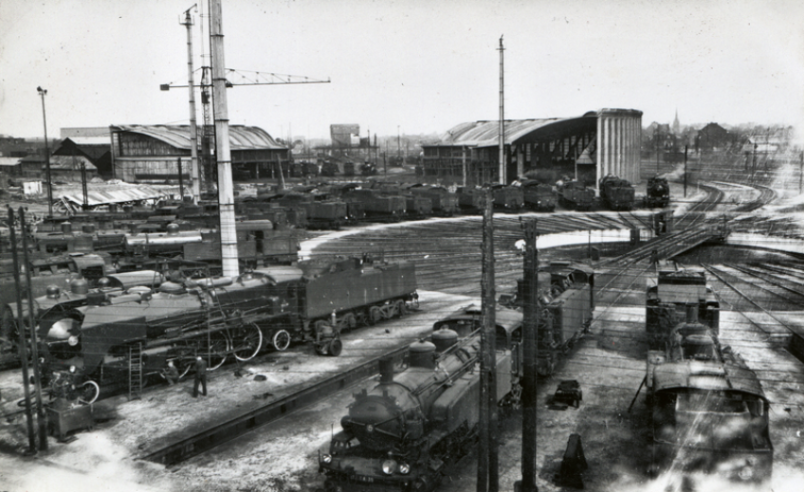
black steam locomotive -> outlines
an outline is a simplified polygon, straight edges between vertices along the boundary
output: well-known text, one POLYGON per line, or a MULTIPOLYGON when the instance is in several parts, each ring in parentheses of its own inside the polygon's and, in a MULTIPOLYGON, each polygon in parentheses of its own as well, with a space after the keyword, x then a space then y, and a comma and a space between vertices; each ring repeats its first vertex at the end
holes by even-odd
POLYGON ((602 201, 606 207, 612 210, 630 210, 634 207, 635 191, 631 183, 626 180, 615 176, 610 175, 600 179, 600 196, 602 201))
POLYGON ((669 185, 667 179, 662 177, 653 177, 648 179, 647 186, 646 205, 651 208, 656 207, 667 207, 670 202, 670 194, 669 185))
POLYGON ((595 193, 594 189, 589 188, 579 181, 569 181, 558 186, 558 192, 559 202, 566 207, 578 210, 589 210, 593 207, 595 199, 595 193))
MULTIPOLYGON (((366 255, 362 258, 301 262, 296 266, 280 266, 261 268, 235 278, 205 278, 163 283, 157 288, 138 287, 122 292, 91 291, 80 305, 59 302, 39 317, 38 333, 45 362, 45 373, 51 380, 73 367, 77 387, 89 380, 88 391, 106 383, 124 381, 135 364, 144 377, 161 373, 172 360, 181 373, 187 373, 195 356, 205 356, 211 369, 219 367, 231 356, 241 361, 251 360, 267 345, 279 351, 287 349, 292 341, 310 341, 318 354, 338 356, 342 349, 339 333, 363 324, 370 324, 407 313, 410 303, 417 300, 414 264, 375 262, 366 255)), ((89 393, 83 400, 93 400, 89 393)))
POLYGON ((720 344, 717 320, 717 306, 712 304, 702 283, 702 272, 677 270, 659 277, 658 292, 663 302, 657 307, 654 301, 657 290, 648 289, 648 314, 660 310, 659 324, 651 323, 656 317, 649 318, 647 328, 653 347, 648 353, 646 381, 652 426, 652 468, 655 473, 672 466, 686 474, 694 472, 718 475, 737 482, 764 483, 772 477, 773 447, 769 433, 769 402, 756 375, 731 348, 720 344), (679 321, 671 312, 675 310, 673 306, 686 309, 686 317, 679 321))
MULTIPOLYGON (((326 474, 325 491, 330 492, 341 491, 358 492, 381 491, 431 491, 436 487, 448 468, 472 450, 477 435, 479 386, 479 373, 475 368, 479 360, 480 338, 476 332, 464 338, 451 329, 440 329, 433 334, 432 341, 416 342, 410 346, 408 367, 395 375, 391 359, 381 362, 379 383, 354 395, 355 400, 341 420, 342 430, 334 435, 327 451, 319 455, 319 471, 326 474)), ((521 322, 517 324, 498 324, 496 361, 497 401, 512 401, 520 392, 521 369, 514 354, 521 338, 521 322)))

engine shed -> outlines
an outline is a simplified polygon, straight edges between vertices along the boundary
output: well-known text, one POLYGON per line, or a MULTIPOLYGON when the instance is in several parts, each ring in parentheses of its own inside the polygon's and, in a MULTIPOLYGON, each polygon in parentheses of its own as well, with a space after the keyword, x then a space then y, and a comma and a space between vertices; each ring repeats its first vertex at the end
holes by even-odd
POLYGON ((447 131, 438 142, 423 146, 422 171, 425 176, 433 176, 445 180, 461 181, 465 169, 467 185, 495 182, 509 183, 527 175, 551 184, 565 178, 581 180, 587 185, 597 187, 601 178, 608 175, 614 175, 634 183, 640 180, 639 172, 642 111, 630 109, 602 109, 588 112, 579 117, 506 120, 504 127, 504 166, 499 164, 499 120, 491 120, 462 123, 447 131))
MULTIPOLYGON (((179 158, 182 164, 181 177, 189 184, 191 172, 191 150, 190 127, 186 125, 119 125, 110 127, 112 146, 112 163, 115 177, 128 182, 154 182, 177 181, 179 177, 179 158)), ((229 131, 233 177, 238 180, 272 176, 278 163, 287 169, 290 157, 289 149, 278 142, 264 130, 256 126, 231 125, 229 131)), ((202 142, 199 151, 201 182, 217 182, 214 156, 210 156, 208 142, 202 142)))

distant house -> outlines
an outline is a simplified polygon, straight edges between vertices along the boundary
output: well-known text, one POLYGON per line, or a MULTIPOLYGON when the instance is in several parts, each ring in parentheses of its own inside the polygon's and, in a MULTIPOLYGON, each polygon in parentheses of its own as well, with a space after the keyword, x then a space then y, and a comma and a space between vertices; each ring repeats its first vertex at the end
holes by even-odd
POLYGON ((105 179, 109 179, 113 178, 111 151, 111 143, 107 128, 107 134, 103 136, 79 137, 72 137, 64 138, 51 155, 57 157, 56 161, 65 165, 72 164, 73 160, 77 163, 77 167, 80 171, 81 162, 88 164, 87 169, 93 169, 93 175, 99 175, 105 179))
POLYGON ((696 147, 701 151, 721 150, 729 147, 736 142, 736 136, 731 134, 730 132, 716 123, 710 123, 697 132, 696 139, 696 147))
POLYGON ((17 157, 0 157, 0 172, 4 173, 8 177, 15 177, 21 175, 21 166, 20 162, 21 158, 17 157))

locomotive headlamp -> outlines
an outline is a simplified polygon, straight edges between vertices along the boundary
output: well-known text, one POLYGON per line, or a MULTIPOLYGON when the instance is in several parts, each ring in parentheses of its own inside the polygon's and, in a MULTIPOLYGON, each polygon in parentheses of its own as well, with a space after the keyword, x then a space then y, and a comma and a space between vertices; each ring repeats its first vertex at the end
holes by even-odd
POLYGON ((328 464, 332 462, 332 456, 328 454, 324 454, 323 456, 322 454, 321 460, 323 463, 328 464))
POLYGON ((50 338, 61 340, 67 340, 71 336, 70 331, 74 324, 74 320, 70 318, 64 318, 54 323, 49 330, 47 336, 50 338))
POLYGON ((73 335, 69 337, 67 341, 70 346, 76 346, 79 342, 78 337, 74 335, 73 335))
POLYGON ((387 475, 391 475, 397 470, 398 466, 396 461, 391 459, 387 460, 385 460, 382 464, 382 471, 387 475))
POLYGON ((400 463, 399 466, 399 473, 405 475, 409 474, 411 469, 409 465, 406 463, 400 463))

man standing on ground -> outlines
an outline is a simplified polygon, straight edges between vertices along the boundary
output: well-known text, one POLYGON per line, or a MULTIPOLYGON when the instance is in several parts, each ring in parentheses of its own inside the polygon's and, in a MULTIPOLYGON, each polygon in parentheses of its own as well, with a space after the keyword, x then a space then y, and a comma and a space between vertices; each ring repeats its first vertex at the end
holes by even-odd
POLYGON ((198 356, 195 363, 195 376, 193 393, 193 397, 198 397, 199 382, 202 386, 202 395, 207 397, 207 375, 206 377, 207 364, 205 360, 200 356, 198 356))

